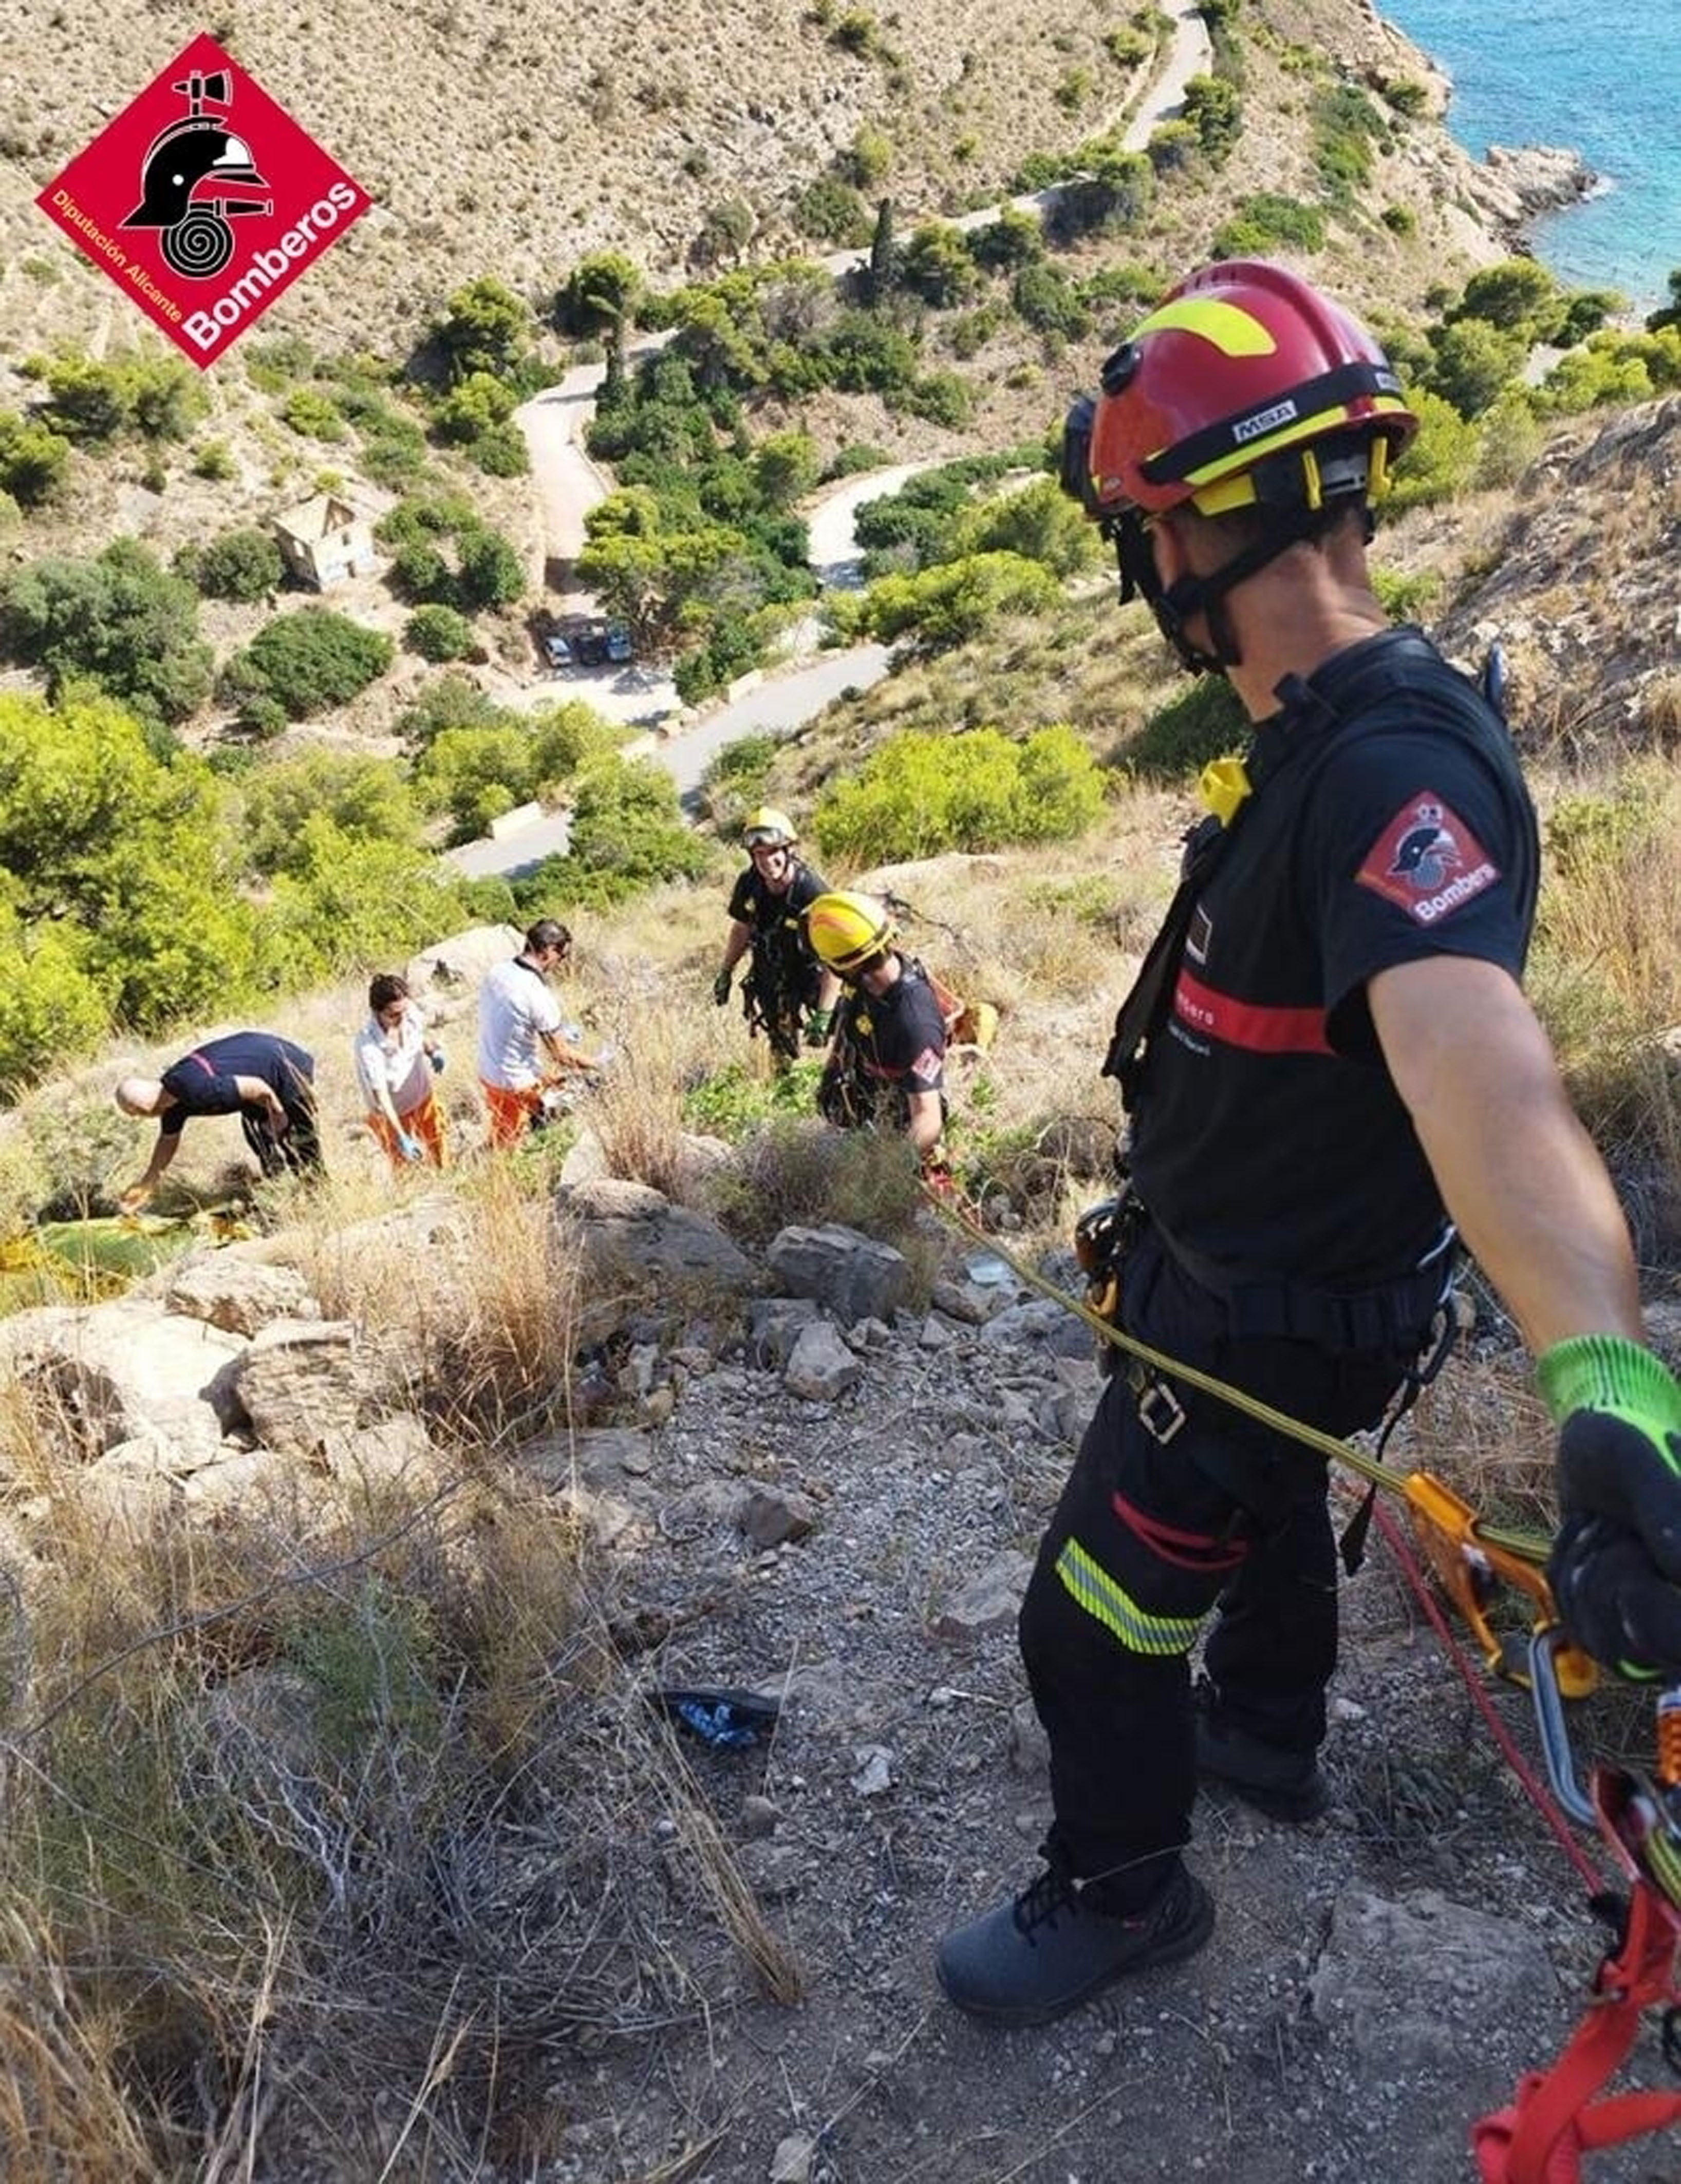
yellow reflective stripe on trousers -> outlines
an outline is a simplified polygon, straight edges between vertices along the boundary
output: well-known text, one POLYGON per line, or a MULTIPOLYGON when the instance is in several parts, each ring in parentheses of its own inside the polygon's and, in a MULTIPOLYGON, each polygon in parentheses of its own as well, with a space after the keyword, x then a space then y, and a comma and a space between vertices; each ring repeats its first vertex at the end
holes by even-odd
POLYGON ((1110 1630, 1127 1650, 1150 1656, 1168 1656, 1187 1652, 1196 1640, 1202 1618, 1164 1618, 1148 1614, 1071 1538, 1063 1546, 1055 1565, 1058 1577, 1078 1604, 1110 1630))

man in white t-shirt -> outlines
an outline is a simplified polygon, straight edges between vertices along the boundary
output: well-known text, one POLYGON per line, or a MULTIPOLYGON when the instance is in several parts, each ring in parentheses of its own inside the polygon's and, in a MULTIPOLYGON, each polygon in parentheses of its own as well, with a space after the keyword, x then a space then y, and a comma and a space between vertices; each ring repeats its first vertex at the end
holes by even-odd
POLYGON ((558 921, 545 917, 529 928, 520 955, 492 968, 481 985, 478 1000, 478 1074, 489 1117, 489 1143, 494 1148, 511 1145, 531 1128, 542 1126, 545 1091, 568 1075, 598 1069, 601 1060, 585 1056, 578 1047, 579 1027, 567 1023, 547 983, 550 974, 571 956, 571 934, 558 921))

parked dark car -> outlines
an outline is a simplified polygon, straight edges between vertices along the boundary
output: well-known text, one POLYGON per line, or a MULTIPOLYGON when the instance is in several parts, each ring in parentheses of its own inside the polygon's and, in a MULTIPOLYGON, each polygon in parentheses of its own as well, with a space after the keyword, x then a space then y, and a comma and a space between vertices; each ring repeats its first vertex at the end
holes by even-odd
POLYGON ((633 641, 628 626, 622 622, 615 621, 607 623, 605 638, 606 657, 610 663, 621 664, 630 662, 634 657, 633 641))

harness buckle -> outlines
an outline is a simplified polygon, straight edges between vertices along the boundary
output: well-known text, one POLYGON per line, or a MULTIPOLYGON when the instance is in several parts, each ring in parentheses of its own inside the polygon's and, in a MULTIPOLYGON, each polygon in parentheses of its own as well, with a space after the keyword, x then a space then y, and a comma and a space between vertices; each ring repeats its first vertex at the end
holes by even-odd
POLYGON ((1140 1424, 1163 1446, 1170 1443, 1187 1421, 1185 1408, 1171 1386, 1166 1381, 1155 1378, 1137 1391, 1136 1407, 1140 1424))

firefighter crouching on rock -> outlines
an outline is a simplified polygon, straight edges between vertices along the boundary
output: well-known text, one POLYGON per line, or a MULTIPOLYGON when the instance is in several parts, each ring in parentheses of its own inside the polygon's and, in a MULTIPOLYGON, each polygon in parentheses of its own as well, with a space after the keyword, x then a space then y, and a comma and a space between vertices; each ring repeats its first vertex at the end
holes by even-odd
POLYGON ((806 934, 805 913, 828 883, 797 855, 797 838, 791 821, 780 811, 764 805, 750 813, 742 833, 751 864, 736 879, 728 905, 730 922, 723 961, 713 983, 713 998, 720 1007, 728 1004, 735 966, 751 951, 751 959, 742 991, 751 1030, 764 1030, 777 1056, 790 1062, 797 1057, 802 1039, 807 1046, 822 1047, 828 1039, 840 982, 814 956, 806 934))
POLYGON ((898 931, 885 908, 872 898, 857 893, 834 891, 819 894, 807 913, 807 928, 816 955, 846 988, 835 1013, 831 1050, 818 1092, 818 1108, 825 1119, 840 1128, 874 1127, 902 1130, 919 1154, 925 1177, 942 1184, 949 1179, 941 1144, 945 1114, 943 1070, 948 1036, 939 1000, 923 966, 893 946, 898 931))
MULTIPOLYGON (((1561 1526, 1548 1570, 1564 1626, 1579 1646, 1624 1675, 1671 1682, 1681 1674, 1681 1386, 1644 1342, 1631 1240, 1605 1167, 1568 1104, 1549 1044, 1520 987, 1538 887, 1536 823, 1504 721, 1416 630, 1392 627, 1367 577, 1370 508, 1416 426, 1391 366, 1357 322, 1283 268, 1236 259, 1183 281, 1103 365, 1101 396, 1069 412, 1063 475, 1118 548, 1125 599, 1141 593, 1187 668, 1226 674, 1254 724, 1244 769, 1217 768, 1226 807, 1192 835, 1181 889, 1120 1017, 1104 1070, 1120 1080, 1132 1128, 1116 1322, 1138 1340, 1337 1437, 1373 1425, 1404 1390, 1444 1295, 1455 1223, 1537 1356, 1539 1386, 1557 1424, 1561 1526)), ((1183 1862, 1199 1771, 1282 1820, 1309 1820, 1327 1801, 1317 1761, 1337 1646, 1336 1559, 1324 1457, 1182 1381, 1139 1365, 1112 1373, 1042 1544, 1019 1618, 1024 1666, 1049 1744, 1053 1820, 1042 1872, 1019 1894, 946 1938, 937 1967, 947 1996, 975 2017, 1008 2025, 1053 2020, 1125 1975, 1190 1955, 1209 1937, 1215 1905, 1183 1862), (1187 1657, 1217 1606, 1202 1657, 1209 1682, 1193 1695, 1187 1657)))

